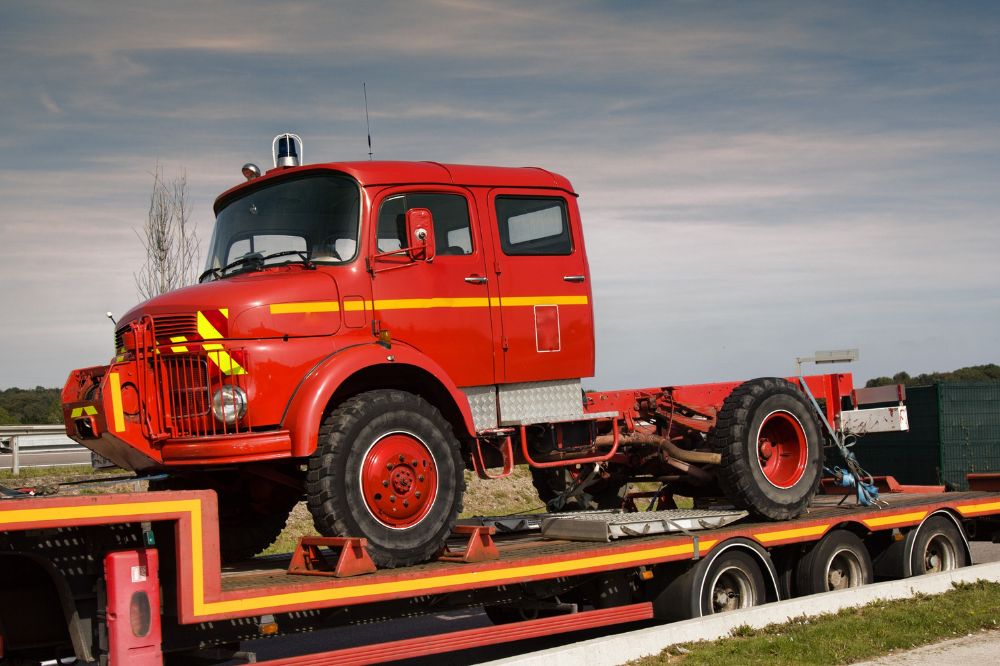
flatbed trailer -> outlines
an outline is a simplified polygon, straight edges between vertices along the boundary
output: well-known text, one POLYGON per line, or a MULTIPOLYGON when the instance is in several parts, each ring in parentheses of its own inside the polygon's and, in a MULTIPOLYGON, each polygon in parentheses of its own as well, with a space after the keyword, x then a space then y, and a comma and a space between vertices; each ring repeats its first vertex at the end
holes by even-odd
MULTIPOLYGON (((544 635, 645 620, 675 620, 814 592, 963 566, 971 562, 968 539, 991 540, 1000 536, 1000 493, 983 491, 884 495, 881 507, 858 507, 850 496, 818 495, 805 515, 789 521, 757 522, 748 518, 720 527, 597 541, 554 540, 534 531, 490 535, 497 527, 468 527, 441 560, 408 567, 373 571, 360 540, 338 541, 329 564, 303 545, 292 555, 257 558, 235 566, 220 566, 216 497, 211 491, 164 491, 159 492, 16 499, 0 501, 0 654, 6 663, 36 663, 40 658, 74 656, 83 663, 134 664, 188 663, 192 656, 229 658, 242 640, 481 606, 498 626, 365 646, 309 656, 311 663, 375 663, 544 635)), ((650 522, 672 522, 655 513, 650 522)))

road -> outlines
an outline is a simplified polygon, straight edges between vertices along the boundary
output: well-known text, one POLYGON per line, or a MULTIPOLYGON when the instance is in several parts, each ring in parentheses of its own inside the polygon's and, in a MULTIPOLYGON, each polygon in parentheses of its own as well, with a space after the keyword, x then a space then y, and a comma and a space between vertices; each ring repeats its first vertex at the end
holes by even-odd
MULTIPOLYGON (((273 659, 330 650, 446 632, 490 626, 490 621, 481 610, 469 610, 345 628, 337 628, 301 635, 245 642, 242 649, 256 652, 258 660, 273 659)), ((468 665, 536 651, 601 636, 607 636, 634 629, 641 625, 612 628, 521 641, 510 644, 449 653, 445 662, 454 666, 468 665)), ((971 547, 974 564, 1000 561, 1000 544, 973 542, 971 547)), ((437 655, 397 663, 407 666, 440 666, 443 657, 437 655)), ((911 662, 892 662, 910 666, 911 662)), ((920 664, 932 662, 912 662, 913 666, 920 664)), ((990 663, 989 659, 977 663, 990 663)), ((948 663, 939 661, 934 664, 948 663)))

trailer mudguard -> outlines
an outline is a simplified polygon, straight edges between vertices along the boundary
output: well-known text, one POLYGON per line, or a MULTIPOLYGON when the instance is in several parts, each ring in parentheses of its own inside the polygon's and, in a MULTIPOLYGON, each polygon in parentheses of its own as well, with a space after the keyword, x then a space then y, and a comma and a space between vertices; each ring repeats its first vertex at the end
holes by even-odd
POLYGON ((398 368, 397 372, 416 371, 430 381, 436 382, 440 390, 448 395, 464 423, 466 435, 475 436, 475 430, 468 398, 451 380, 439 365, 421 352, 407 345, 395 343, 389 348, 377 343, 366 343, 337 350, 316 364, 301 380, 288 404, 281 423, 282 428, 290 430, 292 434, 292 454, 295 458, 308 456, 316 449, 319 427, 332 397, 340 386, 360 373, 379 367, 386 369, 398 368))

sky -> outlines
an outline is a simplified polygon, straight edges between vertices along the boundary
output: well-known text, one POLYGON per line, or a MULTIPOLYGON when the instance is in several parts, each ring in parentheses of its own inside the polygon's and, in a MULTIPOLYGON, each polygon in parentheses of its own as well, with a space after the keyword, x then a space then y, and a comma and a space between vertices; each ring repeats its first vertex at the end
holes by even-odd
POLYGON ((0 387, 62 386, 69 369, 106 363, 113 351, 113 327, 104 312, 121 315, 139 300, 133 276, 145 259, 137 233, 146 218, 155 165, 168 177, 186 173, 192 212, 204 247, 210 238, 214 196, 241 181, 240 166, 248 160, 269 168, 271 138, 287 130, 303 136, 305 162, 367 159, 363 81, 367 84, 374 158, 543 167, 568 176, 578 192, 593 280, 597 334, 597 375, 584 385, 605 389, 745 379, 794 373, 794 358, 825 349, 860 348, 860 360, 845 369, 861 380, 905 370, 912 374, 999 361, 1000 310, 1000 4, 989 2, 510 2, 442 0, 423 2, 90 2, 34 0, 0 5, 0 387))

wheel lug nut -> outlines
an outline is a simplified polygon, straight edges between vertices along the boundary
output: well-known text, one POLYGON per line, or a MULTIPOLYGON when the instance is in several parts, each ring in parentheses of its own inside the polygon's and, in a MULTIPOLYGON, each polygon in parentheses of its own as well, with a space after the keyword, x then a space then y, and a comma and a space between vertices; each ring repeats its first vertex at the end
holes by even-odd
POLYGON ((404 462, 405 460, 405 459, 404 455, 400 454, 399 457, 399 462, 404 462))
POLYGON ((387 465, 387 469, 390 470, 392 470, 394 466, 393 465, 392 463, 388 463, 387 465))
POLYGON ((414 459, 411 463, 411 466, 416 467, 418 466, 418 461, 414 459))
POLYGON ((425 476, 421 475, 419 476, 418 477, 418 481, 422 482, 424 481, 424 477, 425 476))
POLYGON ((388 487, 389 483, 388 480, 383 480, 382 484, 384 488, 385 487, 388 487))
POLYGON ((389 500, 391 502, 395 502, 396 498, 395 495, 390 495, 389 500))
POLYGON ((421 495, 422 494, 418 491, 415 492, 415 497, 416 499, 420 499, 421 495))
POLYGON ((403 502, 403 506, 406 507, 410 506, 409 505, 408 500, 404 500, 403 502))

